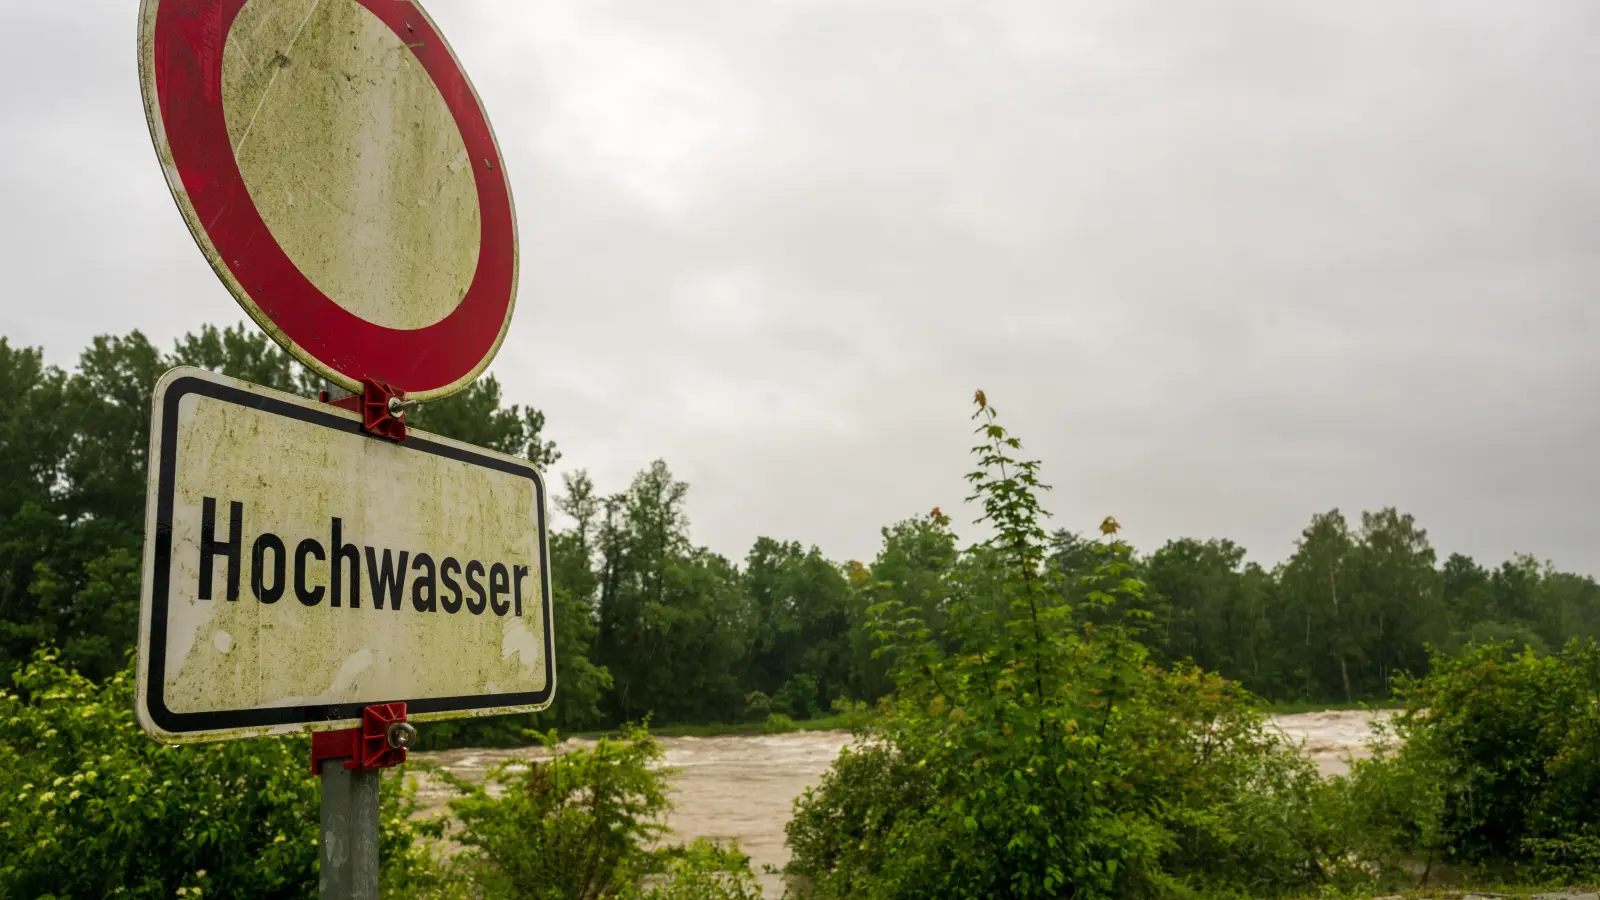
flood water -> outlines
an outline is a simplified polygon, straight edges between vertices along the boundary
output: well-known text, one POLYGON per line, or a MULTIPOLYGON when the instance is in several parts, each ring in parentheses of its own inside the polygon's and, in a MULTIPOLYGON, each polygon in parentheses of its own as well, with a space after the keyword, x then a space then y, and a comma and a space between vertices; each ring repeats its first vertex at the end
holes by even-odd
MULTIPOLYGON (((659 738, 666 754, 665 764, 679 770, 673 781, 675 808, 667 821, 677 842, 701 836, 721 841, 737 841, 759 873, 765 863, 781 868, 789 858, 783 835, 795 798, 816 783, 851 737, 847 732, 804 732, 785 735, 659 738)), ((1370 725, 1380 713, 1361 711, 1328 711, 1272 717, 1274 721, 1326 775, 1343 774, 1350 756, 1364 756, 1370 725)), ((540 758, 549 755, 539 747, 489 750, 467 749, 414 754, 419 758, 432 760, 458 776, 481 781, 487 768, 505 760, 540 758)), ((429 815, 440 812, 451 794, 443 785, 420 775, 420 794, 429 815)), ((769 898, 781 897, 782 885, 779 876, 762 874, 760 879, 769 898)), ((574 740, 561 745, 563 749, 593 744, 574 740)))

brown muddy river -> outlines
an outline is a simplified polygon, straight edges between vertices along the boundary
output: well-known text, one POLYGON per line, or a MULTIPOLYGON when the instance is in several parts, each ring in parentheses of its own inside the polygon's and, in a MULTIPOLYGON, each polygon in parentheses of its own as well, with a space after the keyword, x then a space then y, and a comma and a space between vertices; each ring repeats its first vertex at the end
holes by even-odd
MULTIPOLYGON (((759 872, 765 863, 780 868, 789 859, 783 836, 793 799, 815 784, 850 738, 847 732, 810 732, 770 736, 732 736, 701 738, 661 738, 667 765, 679 769, 673 783, 675 808, 668 820, 675 841, 703 837, 724 841, 737 841, 759 872)), ((1274 722, 1313 760, 1325 775, 1344 774, 1349 756, 1364 756, 1369 727, 1377 713, 1361 711, 1330 711, 1272 717, 1274 722)), ((504 760, 537 758, 547 755, 541 748, 487 750, 467 749, 414 754, 467 779, 481 780, 486 769, 504 760)), ((430 815, 442 812, 450 791, 419 773, 421 797, 430 815)), ((782 887, 779 876, 760 876, 768 898, 781 897, 782 887)), ((568 741, 562 748, 590 745, 585 741, 568 741)))

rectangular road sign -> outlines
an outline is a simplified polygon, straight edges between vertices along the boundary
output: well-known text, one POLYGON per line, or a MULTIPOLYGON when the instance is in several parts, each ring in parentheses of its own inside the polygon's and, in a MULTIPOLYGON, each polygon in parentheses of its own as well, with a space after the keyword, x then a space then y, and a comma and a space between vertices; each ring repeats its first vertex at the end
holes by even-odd
POLYGON ((141 726, 159 740, 176 743, 355 727, 365 705, 404 700, 413 720, 534 711, 550 705, 555 684, 544 481, 528 461, 414 430, 399 444, 364 433, 359 414, 186 366, 165 374, 154 392, 138 657, 137 709, 141 726))

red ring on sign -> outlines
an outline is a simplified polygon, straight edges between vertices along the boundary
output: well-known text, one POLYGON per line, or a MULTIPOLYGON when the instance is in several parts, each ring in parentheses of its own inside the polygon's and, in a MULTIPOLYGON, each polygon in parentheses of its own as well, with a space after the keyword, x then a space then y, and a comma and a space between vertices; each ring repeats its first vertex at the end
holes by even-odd
POLYGON ((247 190, 229 139, 221 94, 223 53, 230 27, 247 0, 160 0, 153 31, 154 80, 167 142, 188 200, 220 258, 248 297, 289 339, 329 367, 353 379, 380 378, 411 394, 448 386, 470 375, 494 350, 510 309, 515 271, 514 225, 509 189, 487 117, 461 68, 427 17, 411 4, 389 0, 356 0, 400 37, 430 77, 453 117, 471 161, 480 212, 479 262, 461 303, 445 318, 420 330, 393 329, 364 320, 332 301, 297 268, 267 227, 247 190))

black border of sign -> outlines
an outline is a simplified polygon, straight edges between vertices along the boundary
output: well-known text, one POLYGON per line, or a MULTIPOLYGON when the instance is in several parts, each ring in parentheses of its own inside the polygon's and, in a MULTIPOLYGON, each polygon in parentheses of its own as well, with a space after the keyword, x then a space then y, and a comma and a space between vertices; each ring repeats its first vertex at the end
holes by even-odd
POLYGON ((364 706, 392 702, 406 702, 408 715, 471 710, 505 706, 539 706, 550 700, 554 687, 553 619, 546 532, 545 486, 534 467, 410 435, 400 447, 529 478, 536 490, 544 627, 546 688, 536 692, 414 699, 376 699, 368 702, 183 713, 172 712, 164 702, 168 606, 170 585, 179 402, 186 396, 197 395, 324 427, 366 439, 383 440, 367 434, 358 421, 193 376, 181 376, 167 385, 159 423, 161 439, 149 639, 150 659, 147 668, 147 709, 153 723, 170 734, 182 734, 360 719, 364 706))

